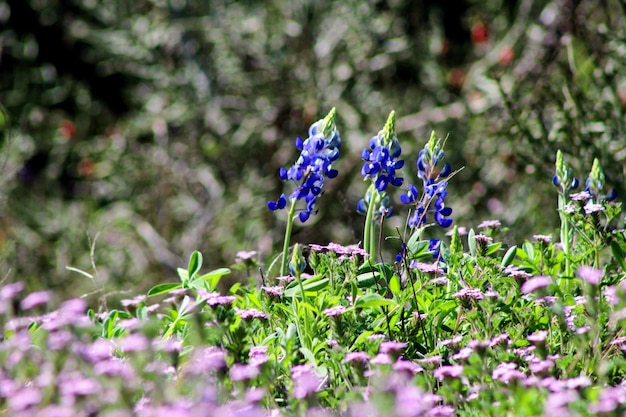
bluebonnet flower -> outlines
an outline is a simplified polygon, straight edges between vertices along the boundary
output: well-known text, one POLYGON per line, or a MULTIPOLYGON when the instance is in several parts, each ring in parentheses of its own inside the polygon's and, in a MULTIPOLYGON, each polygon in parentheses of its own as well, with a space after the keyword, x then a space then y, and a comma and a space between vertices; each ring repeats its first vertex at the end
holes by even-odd
POLYGON ((361 158, 365 161, 361 171, 363 177, 372 181, 379 192, 385 191, 390 184, 396 187, 402 186, 403 178, 396 176, 396 170, 401 169, 404 165, 403 159, 398 159, 401 153, 401 148, 396 136, 387 138, 383 129, 376 136, 370 139, 369 148, 363 150, 361 158))
MULTIPOLYGON (((572 180, 567 186, 568 189, 571 190, 577 189, 579 186, 579 182, 578 178, 574 177, 573 176, 572 180)), ((555 186, 560 187, 561 187, 562 183, 558 176, 555 174, 552 178, 552 182, 555 186)), ((569 169, 568 177, 569 176, 571 176, 571 169, 569 169)))
POLYGON ((557 152, 555 167, 556 165, 556 173, 552 179, 553 184, 558 187, 562 191, 563 195, 568 195, 570 191, 575 189, 579 187, 579 182, 578 178, 574 177, 572 169, 568 166, 563 157, 562 153, 559 149, 557 152))
POLYGON ((403 183, 404 179, 398 176, 398 172, 404 165, 404 160, 400 159, 401 149, 397 136, 395 134, 395 113, 393 110, 390 114, 384 127, 378 134, 370 139, 369 146, 362 151, 361 157, 364 162, 361 173, 364 179, 371 181, 375 190, 370 187, 366 193, 365 198, 360 200, 357 204, 357 213, 366 214, 369 206, 374 198, 374 204, 378 204, 378 209, 377 214, 384 217, 390 217, 393 213, 393 209, 389 204, 390 200, 385 191, 391 185, 399 188, 403 183))
POLYGON ((417 187, 413 185, 409 185, 407 194, 402 194, 400 198, 403 204, 415 204, 416 207, 408 221, 409 227, 414 228, 422 226, 427 223, 427 214, 432 213, 435 222, 445 229, 452 224, 453 220, 448 217, 452 215, 452 208, 445 206, 445 199, 448 193, 446 189, 448 184, 446 179, 451 173, 451 167, 447 162, 439 171, 437 165, 444 159, 444 152, 440 143, 436 139, 434 132, 432 132, 430 140, 426 145, 419 153, 416 164, 418 178, 422 179, 423 185, 423 194, 420 200, 420 195, 417 187))
POLYGON ((600 166, 599 160, 596 157, 593 162, 591 171, 586 181, 586 186, 585 191, 590 194, 595 198, 597 202, 604 201, 613 201, 617 197, 617 193, 615 189, 611 189, 607 195, 602 195, 601 192, 605 182, 605 176, 600 166))
POLYGON ((397 263, 403 262, 402 261, 403 259, 406 251, 406 247, 403 243, 400 247, 399 253, 397 254, 396 255, 395 259, 397 263))
POLYGON ((306 222, 312 214, 316 213, 316 200, 322 193, 325 178, 334 178, 338 175, 338 171, 332 168, 332 163, 338 159, 341 142, 340 136, 335 124, 335 111, 334 107, 327 116, 310 126, 308 139, 302 140, 299 136, 295 141, 296 149, 300 150, 300 155, 293 166, 288 169, 280 167, 279 176, 282 181, 292 181, 296 184, 296 188, 288 198, 283 194, 275 201, 268 202, 268 208, 272 211, 284 209, 287 205, 287 200, 293 203, 299 200, 304 200, 306 204, 305 208, 301 210, 298 216, 301 222, 306 222))

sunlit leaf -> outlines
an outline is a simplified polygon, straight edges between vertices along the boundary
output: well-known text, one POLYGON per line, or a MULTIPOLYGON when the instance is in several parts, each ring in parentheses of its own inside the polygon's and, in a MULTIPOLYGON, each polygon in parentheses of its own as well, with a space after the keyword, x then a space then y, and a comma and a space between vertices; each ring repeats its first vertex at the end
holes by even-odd
POLYGON ((153 287, 147 292, 147 296, 150 297, 167 293, 175 289, 182 288, 182 284, 180 283, 161 283, 163 284, 158 284, 153 287))

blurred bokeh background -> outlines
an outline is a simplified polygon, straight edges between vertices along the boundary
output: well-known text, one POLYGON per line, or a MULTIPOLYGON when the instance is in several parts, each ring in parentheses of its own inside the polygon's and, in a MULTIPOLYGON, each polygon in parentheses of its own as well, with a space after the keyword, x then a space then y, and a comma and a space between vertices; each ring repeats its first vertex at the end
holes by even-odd
MULTIPOLYGON (((414 180, 416 156, 433 130, 446 139, 446 159, 455 168, 465 167, 450 183, 448 201, 458 225, 472 227, 486 219, 497 219, 510 229, 505 239, 517 243, 537 233, 552 233, 558 225, 555 190, 551 183, 555 151, 561 149, 580 177, 585 178, 594 157, 600 158, 609 183, 623 200, 626 151, 626 6, 622 0, 397 0, 375 1, 331 0, 0 0, 0 127, 0 279, 25 281, 32 287, 49 288, 71 297, 99 289, 114 297, 145 290, 157 282, 176 281, 175 267, 185 266, 191 250, 203 252, 206 270, 233 264, 237 250, 256 250, 265 264, 280 250, 286 213, 269 213, 265 204, 283 191, 277 168, 291 164, 297 154, 292 141, 335 105, 343 143, 339 177, 327 183, 326 195, 319 200, 320 213, 294 232, 293 242, 354 244, 360 241, 363 219, 354 210, 366 187, 359 174, 361 150, 382 127, 390 110, 396 110, 407 180, 414 180), (67 269, 68 265, 97 275, 99 285, 67 269)), ((399 216, 388 221, 388 235, 404 222, 397 192, 392 195, 399 216)))

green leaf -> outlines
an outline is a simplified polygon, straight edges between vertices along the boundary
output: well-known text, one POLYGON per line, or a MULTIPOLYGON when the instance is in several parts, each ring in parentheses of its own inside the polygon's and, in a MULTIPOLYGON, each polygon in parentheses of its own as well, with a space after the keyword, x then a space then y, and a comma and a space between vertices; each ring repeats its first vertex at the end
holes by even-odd
POLYGON ((297 328, 295 324, 294 323, 290 323, 287 328, 286 336, 287 340, 297 339, 297 328))
POLYGON ((620 245, 615 241, 611 241, 610 245, 612 253, 616 260, 620 265, 622 269, 622 270, 626 272, 626 255, 620 245))
POLYGON ((229 268, 218 268, 203 275, 196 278, 199 280, 207 281, 209 286, 209 290, 212 291, 216 288, 218 283, 222 276, 232 273, 229 268))
POLYGON ((502 267, 505 267, 511 264, 516 255, 517 250, 517 246, 515 245, 511 247, 510 247, 505 254, 502 259, 501 264, 502 267))
POLYGON ((433 311, 437 311, 435 317, 436 327, 440 329, 444 329, 444 327, 450 328, 444 323, 449 320, 452 321, 456 318, 456 314, 457 303, 452 300, 448 300, 438 305, 433 311))
MULTIPOLYGON (((321 276, 316 276, 303 282, 302 286, 305 292, 316 292, 323 289, 327 287, 329 283, 329 278, 321 278, 321 276)), ((296 294, 300 294, 301 290, 299 285, 296 285, 286 289, 284 292, 284 297, 292 297, 296 294)))
POLYGON ((369 288, 373 286, 381 279, 390 280, 393 275, 393 271, 391 268, 391 266, 385 263, 381 263, 373 265, 368 263, 364 265, 358 270, 359 274, 356 279, 358 288, 369 288))
POLYGON ((198 279, 196 279, 188 282, 188 287, 194 289, 201 289, 206 290, 206 282, 198 279))
POLYGON ((535 259, 534 248, 532 244, 530 242, 526 241, 522 246, 524 252, 529 256, 527 257, 533 260, 535 259))
POLYGON ((430 242, 427 240, 417 240, 420 236, 423 229, 424 228, 420 228, 412 235, 407 244, 407 253, 411 256, 418 256, 423 253, 428 251, 428 247, 430 242))
POLYGON ((364 341, 371 335, 375 333, 375 332, 369 330, 367 331, 363 331, 352 344, 350 348, 350 352, 351 351, 362 344, 366 342, 364 341))
POLYGON ((401 291, 401 288, 400 279, 398 275, 394 274, 389 281, 389 287, 393 295, 400 295, 401 291))
POLYGON ((475 233, 473 229, 469 229, 471 230, 468 233, 468 245, 471 257, 475 257, 476 255, 476 244, 475 233))
POLYGON ((486 253, 486 255, 490 255, 498 251, 500 248, 502 244, 499 242, 498 242, 488 245, 486 253))
POLYGON ((182 288, 182 283, 161 283, 163 284, 158 284, 150 289, 147 293, 147 296, 150 297, 162 294, 169 292, 174 289, 182 288))
POLYGON ((415 252, 415 249, 417 245, 417 243, 423 231, 423 228, 417 228, 413 233, 408 240, 406 245, 407 253, 411 253, 415 252))
POLYGON ((189 260, 188 267, 188 276, 193 279, 196 274, 198 273, 202 265, 203 259, 202 254, 198 251, 194 251, 191 255, 189 260))
POLYGON ((108 316, 103 323, 104 337, 111 338, 115 336, 115 327, 120 311, 118 310, 113 310, 109 312, 108 316))
POLYGON ((242 284, 241 282, 237 282, 233 284, 229 290, 229 293, 235 295, 241 286, 242 284))
POLYGON ((359 275, 356 277, 357 281, 357 286, 360 288, 369 288, 374 286, 380 277, 380 273, 376 271, 371 271, 359 275))
POLYGON ((387 299, 383 297, 379 294, 374 293, 370 293, 363 296, 359 297, 355 303, 355 308, 377 307, 384 306, 392 306, 397 304, 397 302, 393 300, 387 299))
POLYGON ((396 304, 389 312, 388 310, 389 324, 392 329, 396 326, 397 322, 401 319, 402 315, 403 305, 401 304, 396 304))
POLYGON ((193 309, 194 305, 191 300, 192 299, 188 296, 186 294, 183 298, 178 310, 181 317, 183 317, 187 315, 187 313, 193 309))
POLYGON ((302 354, 309 363, 315 366, 317 365, 314 354, 308 348, 304 347, 300 347, 300 349, 299 349, 302 354))
POLYGON ((450 248, 445 242, 441 241, 440 240, 439 249, 442 258, 447 265, 451 262, 451 252, 450 248))
POLYGON ((528 259, 528 255, 524 249, 522 248, 517 248, 516 255, 519 258, 524 261, 527 261, 528 259))
MULTIPOLYGON (((322 279, 322 275, 315 275, 308 278, 302 280, 303 285, 304 284, 310 284, 314 282, 316 282, 322 279)), ((295 287, 299 286, 299 284, 298 280, 293 280, 287 285, 286 289, 294 288, 295 287)))
POLYGON ((143 306, 138 309, 137 308, 136 316, 140 321, 144 322, 148 320, 148 315, 147 308, 144 304, 143 306))
POLYGON ((188 271, 182 268, 177 268, 177 272, 182 284, 185 285, 189 279, 189 276, 188 271))

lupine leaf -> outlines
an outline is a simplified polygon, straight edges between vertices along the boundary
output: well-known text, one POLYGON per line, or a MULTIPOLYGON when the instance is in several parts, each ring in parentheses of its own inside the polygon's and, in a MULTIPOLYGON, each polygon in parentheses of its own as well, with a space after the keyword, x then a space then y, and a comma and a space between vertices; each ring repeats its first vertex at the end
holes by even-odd
POLYGON ((427 240, 423 240, 419 241, 420 237, 421 237, 423 232, 426 227, 420 227, 415 230, 409 239, 406 246, 407 250, 409 254, 417 254, 421 252, 428 247, 429 242, 427 240))

